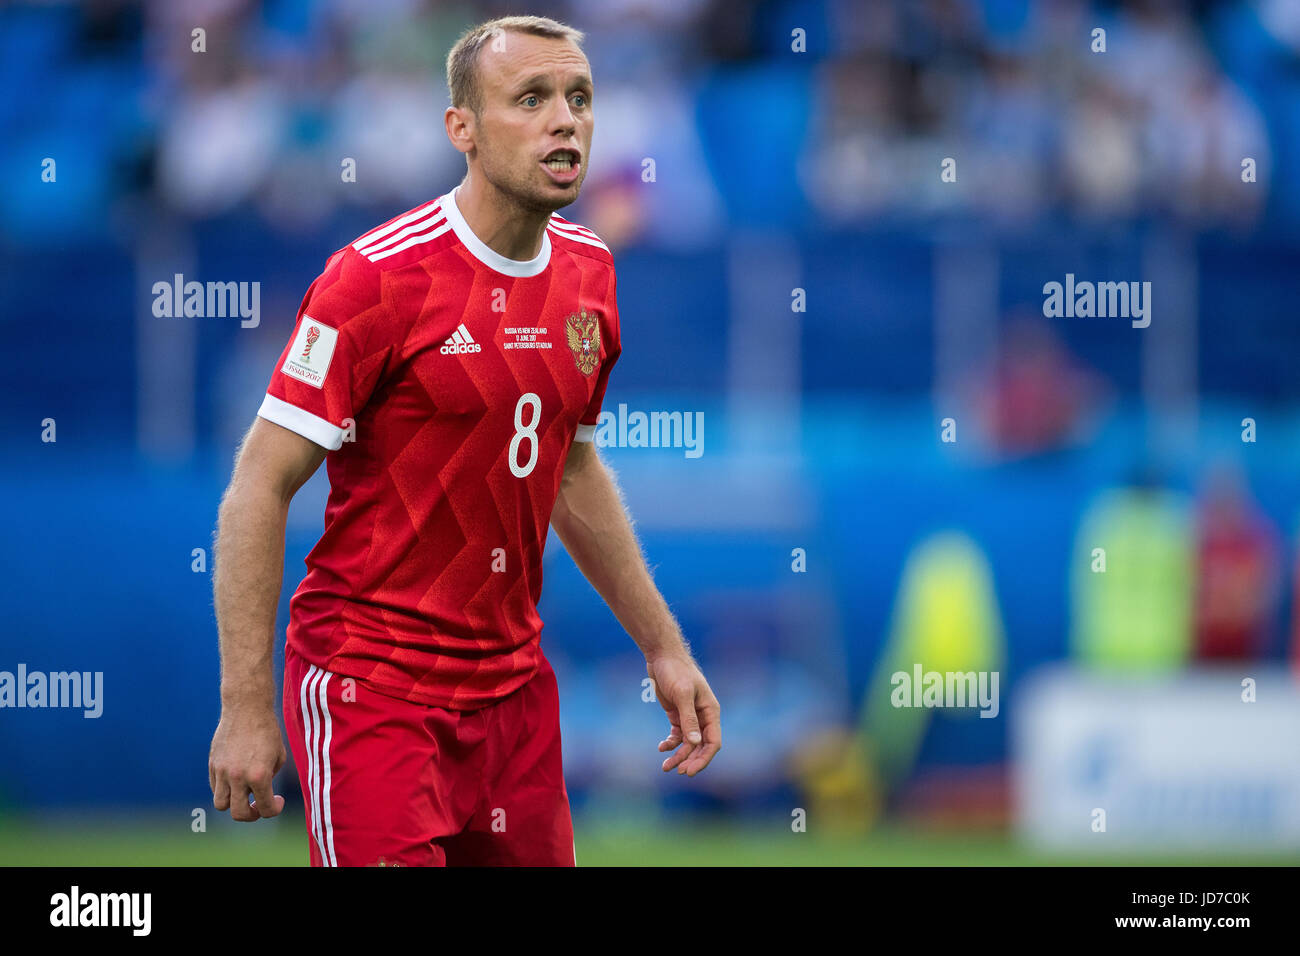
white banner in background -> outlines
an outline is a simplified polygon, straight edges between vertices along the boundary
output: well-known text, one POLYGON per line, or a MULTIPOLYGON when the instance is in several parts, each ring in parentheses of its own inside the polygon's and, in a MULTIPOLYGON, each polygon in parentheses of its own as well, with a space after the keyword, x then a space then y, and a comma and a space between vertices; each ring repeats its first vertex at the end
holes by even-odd
POLYGON ((1124 847, 1161 848, 1300 848, 1300 684, 1286 671, 1243 664, 1220 670, 1197 670, 1170 677, 1105 676, 1062 667, 1043 670, 1028 676, 1018 689, 1012 712, 1012 748, 1019 833, 1029 841, 1052 848, 1112 850, 1124 847), (1243 701, 1245 678, 1254 680, 1254 702, 1243 701))

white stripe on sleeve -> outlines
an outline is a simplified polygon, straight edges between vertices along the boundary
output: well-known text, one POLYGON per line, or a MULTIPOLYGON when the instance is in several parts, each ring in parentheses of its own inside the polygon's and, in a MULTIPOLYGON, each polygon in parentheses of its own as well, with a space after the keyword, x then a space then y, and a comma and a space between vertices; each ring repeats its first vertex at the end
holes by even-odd
POLYGON ((329 450, 337 450, 343 443, 344 430, 328 421, 267 393, 258 411, 258 416, 290 430, 329 450))

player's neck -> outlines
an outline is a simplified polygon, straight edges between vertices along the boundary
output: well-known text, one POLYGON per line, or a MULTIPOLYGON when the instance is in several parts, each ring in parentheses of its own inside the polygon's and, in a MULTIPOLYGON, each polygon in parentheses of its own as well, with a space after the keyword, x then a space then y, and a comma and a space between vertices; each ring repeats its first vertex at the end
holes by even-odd
POLYGON ((462 217, 478 239, 495 252, 508 259, 525 262, 535 259, 541 252, 549 214, 522 209, 480 177, 474 177, 471 173, 459 186, 454 199, 462 217))

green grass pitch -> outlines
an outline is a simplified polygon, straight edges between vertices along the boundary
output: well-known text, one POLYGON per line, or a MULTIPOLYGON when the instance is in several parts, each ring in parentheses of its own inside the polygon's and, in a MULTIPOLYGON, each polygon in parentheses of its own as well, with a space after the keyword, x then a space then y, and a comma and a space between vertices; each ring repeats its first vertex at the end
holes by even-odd
MULTIPOLYGON (((580 866, 909 866, 1158 865, 1296 865, 1300 858, 1295 852, 1221 855, 1196 854, 1050 855, 1021 847, 1006 833, 920 830, 897 826, 881 827, 865 838, 824 838, 811 833, 791 833, 788 823, 765 826, 753 820, 732 825, 696 825, 667 821, 634 823, 576 818, 577 858, 580 866)), ((106 820, 97 823, 7 820, 0 824, 0 866, 299 866, 307 863, 307 837, 300 813, 253 825, 237 825, 210 813, 207 832, 191 832, 187 818, 170 827, 157 820, 106 820)))

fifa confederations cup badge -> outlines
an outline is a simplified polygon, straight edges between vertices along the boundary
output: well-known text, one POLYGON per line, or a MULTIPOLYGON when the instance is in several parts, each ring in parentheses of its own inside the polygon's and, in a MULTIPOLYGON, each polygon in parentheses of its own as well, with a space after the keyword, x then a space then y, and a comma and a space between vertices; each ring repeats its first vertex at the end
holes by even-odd
POLYGON ((305 346, 300 359, 305 363, 310 364, 309 354, 314 344, 320 337, 321 331, 317 326, 313 325, 309 329, 307 333, 305 346))

